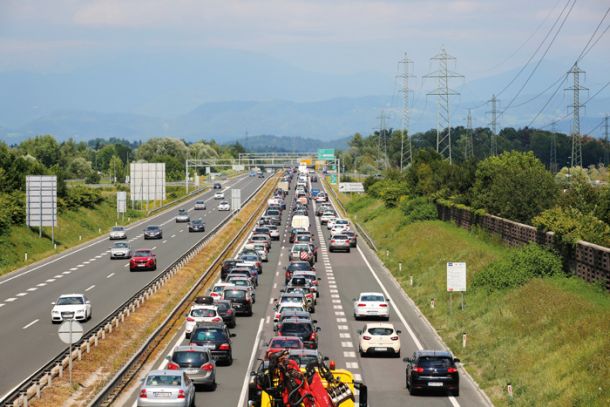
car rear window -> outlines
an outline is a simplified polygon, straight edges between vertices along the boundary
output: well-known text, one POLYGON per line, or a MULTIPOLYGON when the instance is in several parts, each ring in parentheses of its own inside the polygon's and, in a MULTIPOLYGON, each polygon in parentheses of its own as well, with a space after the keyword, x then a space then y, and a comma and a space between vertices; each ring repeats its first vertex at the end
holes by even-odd
POLYGON ((295 263, 290 263, 288 267, 288 270, 293 271, 301 270, 302 271, 306 271, 310 270, 311 267, 309 263, 305 262, 299 262, 295 263))
POLYGON ((191 312, 191 316, 196 317, 211 317, 216 316, 216 311, 212 309, 193 309, 191 312))
POLYGON ((122 231, 125 229, 122 227, 112 227, 112 231, 122 231))
POLYGON ((275 339, 277 340, 273 340, 270 347, 274 349, 283 348, 290 348, 297 349, 301 348, 301 346, 298 340, 292 339, 275 339))
POLYGON ((218 329, 211 329, 207 328, 205 329, 195 330, 191 337, 191 341, 195 342, 204 341, 218 341, 225 340, 226 336, 223 331, 224 330, 218 329))
POLYGON ((140 250, 135 252, 134 257, 146 257, 150 256, 151 252, 149 251, 142 251, 140 250))
POLYGON ((224 295, 225 298, 228 299, 234 298, 239 299, 244 298, 246 294, 245 291, 239 290, 225 290, 224 295))
POLYGON ((231 307, 229 303, 225 302, 219 302, 218 304, 217 302, 217 307, 218 311, 223 312, 229 310, 231 307))
POLYGON ((391 328, 382 328, 378 327, 376 328, 372 328, 368 329, 368 333, 369 333, 372 335, 381 335, 385 336, 390 335, 395 331, 391 328))
POLYGON ((453 363, 451 359, 446 357, 440 357, 434 356, 436 357, 420 357, 417 362, 418 366, 427 367, 439 367, 444 368, 451 367, 453 363))
POLYGON ((165 387, 172 386, 181 386, 182 379, 180 375, 150 375, 147 377, 146 384, 148 386, 161 386, 165 387))
POLYGON ((343 235, 334 235, 332 238, 332 239, 337 240, 347 240, 348 238, 347 236, 343 235))
POLYGON ((206 352, 194 351, 175 351, 172 356, 172 361, 176 363, 182 367, 185 365, 192 366, 201 366, 209 361, 208 355, 206 352))
POLYGON ((291 359, 297 362, 300 366, 300 367, 304 367, 308 365, 309 363, 317 361, 317 357, 314 355, 291 355, 293 354, 289 355, 289 359, 291 359))
POLYGON ((382 302, 386 300, 385 299, 383 296, 375 295, 364 295, 362 296, 361 297, 361 301, 382 302))
POLYGON ((305 285, 307 284, 307 280, 303 277, 299 277, 297 278, 292 278, 291 282, 290 280, 291 285, 302 286, 300 285, 305 285))
POLYGON ((158 226, 148 226, 146 229, 149 231, 156 231, 160 229, 158 226))
POLYGON ((281 332, 285 333, 289 333, 304 334, 310 333, 312 332, 312 328, 309 324, 303 323, 296 323, 286 322, 282 324, 281 332))
POLYGON ((127 243, 115 243, 114 246, 116 248, 127 248, 129 247, 127 243))

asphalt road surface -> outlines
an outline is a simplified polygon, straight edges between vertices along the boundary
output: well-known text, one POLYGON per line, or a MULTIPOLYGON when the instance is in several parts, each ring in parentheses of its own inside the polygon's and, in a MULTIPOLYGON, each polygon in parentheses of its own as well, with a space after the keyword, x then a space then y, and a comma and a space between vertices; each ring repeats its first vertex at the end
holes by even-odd
MULTIPOLYGON (((443 349, 433 331, 423 320, 404 294, 384 269, 376 255, 360 240, 359 247, 348 253, 331 253, 327 252, 329 232, 314 215, 315 204, 311 204, 310 214, 311 230, 319 244, 318 261, 315 266, 320 280, 320 297, 313 316, 321 330, 319 337, 319 350, 324 355, 335 361, 338 368, 346 368, 353 372, 356 380, 362 380, 369 388, 369 406, 377 407, 410 406, 485 406, 488 404, 465 374, 461 375, 460 396, 456 398, 443 395, 410 396, 405 387, 405 364, 401 359, 420 349, 443 349), (401 331, 401 358, 372 357, 360 358, 358 351, 358 331, 366 322, 354 320, 352 298, 364 291, 384 292, 391 300, 391 323, 401 331)), ((288 261, 288 252, 291 245, 288 241, 290 206, 295 191, 291 190, 287 200, 289 207, 283 214, 281 241, 273 242, 268 262, 263 265, 264 272, 259 278, 253 317, 239 317, 236 328, 231 331, 237 335, 233 342, 233 355, 235 359, 232 366, 218 366, 217 371, 217 387, 215 391, 198 391, 197 406, 245 406, 247 402, 247 385, 250 370, 255 369, 266 348, 265 343, 274 336, 273 327, 273 299, 278 297, 284 285, 284 268, 288 261)), ((137 393, 136 387, 120 401, 119 405, 135 405, 137 393)), ((169 354, 175 345, 186 344, 182 330, 171 343, 164 353, 169 354)), ((162 358, 154 364, 155 368, 163 368, 166 362, 162 358)), ((320 183, 314 183, 311 187, 322 189, 320 183)))
MULTIPOLYGON (((59 326, 51 323, 51 305, 61 294, 74 293, 83 293, 91 300, 93 313, 91 320, 84 323, 85 331, 93 327, 148 283, 169 265, 177 259, 210 230, 228 216, 230 212, 220 212, 216 210, 218 201, 213 199, 214 189, 195 197, 148 220, 130 227, 127 233, 132 249, 152 248, 157 256, 157 271, 129 273, 128 260, 109 260, 109 249, 112 244, 107 238, 98 239, 42 263, 0 278, 0 383, 0 399, 67 347, 59 340, 57 332, 59 326), (189 233, 187 223, 176 223, 174 217, 180 208, 188 209, 192 218, 202 217, 206 224, 206 233, 189 233), (143 228, 149 224, 162 225, 164 239, 143 241, 143 228), (193 211, 194 200, 205 199, 208 209, 193 211)), ((243 200, 249 195, 265 180, 246 176, 223 182, 226 198, 230 199, 230 188, 239 188, 243 200)))

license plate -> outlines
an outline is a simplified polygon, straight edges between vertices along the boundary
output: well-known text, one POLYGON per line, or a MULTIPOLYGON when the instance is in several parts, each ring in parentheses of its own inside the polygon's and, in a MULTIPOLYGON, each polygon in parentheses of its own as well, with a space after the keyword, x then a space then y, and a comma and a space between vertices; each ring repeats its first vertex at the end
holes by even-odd
POLYGON ((376 351, 380 351, 384 352, 388 350, 388 348, 384 347, 378 347, 374 348, 375 350, 376 351))
POLYGON ((167 398, 171 397, 172 393, 170 392, 155 392, 153 393, 156 399, 157 398, 167 398))
POLYGON ((442 387, 443 385, 443 383, 441 382, 428 382, 428 386, 431 387, 442 387))
POLYGON ((145 264, 139 264, 136 266, 141 267, 145 267, 145 264))
POLYGON ((185 370, 186 374, 195 374, 199 371, 196 369, 187 369, 185 370))

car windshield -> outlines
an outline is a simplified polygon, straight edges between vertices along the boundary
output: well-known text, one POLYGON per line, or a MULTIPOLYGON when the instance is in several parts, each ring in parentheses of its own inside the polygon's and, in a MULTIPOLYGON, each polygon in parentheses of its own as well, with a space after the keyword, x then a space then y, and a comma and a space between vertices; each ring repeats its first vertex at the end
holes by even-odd
POLYGON ((84 304, 84 298, 82 297, 62 297, 58 299, 57 304, 58 305, 75 305, 84 304))
POLYGON ((115 226, 117 227, 112 227, 112 231, 123 231, 124 229, 124 228, 120 226, 115 226))
POLYGON ((300 270, 306 270, 304 271, 310 270, 311 265, 310 267, 309 263, 305 262, 297 262, 289 264, 288 269, 289 270, 293 271, 300 270))
POLYGON ((196 342, 203 341, 221 341, 226 339, 226 335, 224 334, 223 330, 219 329, 209 329, 207 328, 205 329, 196 330, 193 334, 191 340, 196 342))
POLYGON ((381 302, 385 302, 385 298, 383 296, 379 295, 362 295, 361 297, 361 301, 381 302))
POLYGON ((447 357, 420 357, 417 363, 419 366, 432 367, 437 367, 446 368, 451 367, 453 363, 451 359, 447 357))
POLYGON ((196 201, 196 204, 200 205, 206 203, 203 201, 196 201))
POLYGON ((298 303, 303 301, 302 298, 303 297, 293 296, 284 296, 286 297, 281 297, 280 302, 281 303, 298 303))
POLYGON ((201 366, 209 361, 208 355, 206 352, 194 351, 175 351, 172 356, 172 361, 180 365, 181 366, 185 365, 194 366, 201 366))
POLYGON ((147 226, 146 230, 147 229, 149 231, 158 231, 160 228, 157 226, 147 226))
POLYGON ((338 218, 335 222, 336 225, 347 225, 348 223, 348 221, 339 219, 338 218))
POLYGON ((203 309, 199 308, 197 309, 193 309, 191 312, 191 316, 196 317, 212 317, 216 316, 216 311, 213 309, 203 309))
POLYGON ((311 236, 303 234, 298 234, 297 236, 297 240, 300 241, 309 242, 311 240, 311 236))
POLYGON ((260 235, 254 235, 256 236, 252 236, 251 240, 254 241, 265 241, 267 240, 266 236, 260 235))
POLYGON ((270 347, 273 349, 284 348, 290 348, 297 349, 301 348, 301 345, 298 340, 294 339, 276 339, 274 340, 273 340, 270 347))
POLYGON ((185 215, 187 213, 185 209, 181 209, 177 212, 181 215, 185 215))
POLYGON ((294 245, 292 249, 293 252, 308 251, 309 251, 309 245, 304 244, 300 244, 298 245, 294 245))
POLYGON ((170 387, 174 387, 181 386, 181 375, 150 375, 147 377, 146 384, 148 386, 155 386, 170 387))
POLYGON ((224 312, 230 309, 231 309, 231 305, 229 303, 225 302, 221 302, 217 303, 217 308, 219 312, 224 312))
POLYGON ((114 244, 114 248, 127 248, 129 247, 127 243, 121 242, 114 244))
POLYGON ((258 259, 256 255, 245 255, 241 257, 242 261, 250 261, 250 262, 254 261, 254 262, 258 261, 258 259))
POLYGON ((281 331, 285 333, 288 332, 298 334, 308 334, 312 332, 312 328, 309 324, 305 323, 298 323, 286 322, 282 324, 281 331))
POLYGON ((135 252, 134 257, 146 257, 150 256, 151 252, 149 251, 143 250, 139 250, 135 252))
POLYGON ((372 335, 385 336, 390 335, 395 331, 391 328, 384 328, 379 327, 375 328, 370 328, 368 329, 368 333, 372 335))
POLYGON ((224 293, 224 298, 229 299, 235 298, 236 299, 241 299, 245 297, 246 295, 245 291, 241 290, 226 290, 224 293))

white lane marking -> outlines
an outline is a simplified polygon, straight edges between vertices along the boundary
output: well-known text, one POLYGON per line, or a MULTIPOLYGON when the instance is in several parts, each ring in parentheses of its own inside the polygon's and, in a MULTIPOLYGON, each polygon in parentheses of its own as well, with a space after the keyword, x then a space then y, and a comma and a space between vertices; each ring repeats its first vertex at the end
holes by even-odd
POLYGON ((339 294, 331 294, 331 298, 340 298, 339 294))
POLYGON ((275 275, 276 277, 279 276, 279 271, 280 270, 276 271, 275 275))
POLYGON ((169 237, 172 238, 176 237, 176 235, 174 234, 169 237))
POLYGON ((74 271, 79 270, 75 267, 71 268, 70 267, 70 271, 74 271))
POLYGON ((94 288, 95 286, 96 285, 92 285, 86 289, 84 290, 87 292, 94 288))
POLYGON ((17 299, 18 298, 12 297, 7 299, 4 301, 8 303, 16 301, 17 299))
POLYGON ((46 282, 49 283, 57 281, 54 279, 47 279, 46 282))
POLYGON ((36 285, 39 287, 43 287, 47 285, 46 283, 40 283, 36 285))
POLYGON ((337 320, 337 323, 347 323, 347 318, 341 317, 343 318, 339 318, 335 319, 337 320))
POLYGON ((58 279, 63 277, 63 275, 55 275, 54 278, 58 279))
POLYGON ((113 273, 111 273, 107 276, 106 277, 106 278, 110 278, 115 275, 114 271, 113 273))
POLYGON ((347 325, 338 325, 338 329, 341 330, 345 330, 347 331, 349 329, 347 325))
POLYGON ((156 250, 157 248, 157 246, 155 246, 150 250, 156 250))
POLYGON ((26 291, 32 292, 37 290, 39 288, 35 287, 30 287, 32 288, 28 288, 26 291))
POLYGON ((0 308, 5 306, 7 304, 1 303, 0 304, 0 308))
POLYGON ((123 266, 126 267, 130 266, 129 265, 129 263, 127 263, 123 266))
POLYGON ((66 271, 62 272, 62 274, 67 275, 71 274, 71 271, 66 271))
POLYGON ((339 299, 332 299, 332 303, 336 304, 340 304, 341 302, 341 300, 339 299))
POLYGON ((357 373, 352 376, 354 376, 354 380, 357 381, 362 381, 362 376, 359 374, 357 373))
POLYGON ((85 266, 82 264, 80 264, 75 267, 80 268, 81 268, 85 266))
POLYGON ((273 298, 270 298, 269 304, 273 304, 274 300, 273 298))
POLYGON ((92 258, 90 258, 89 261, 91 262, 96 260, 96 258, 94 257, 92 258))
POLYGON ((27 295, 27 293, 23 292, 16 294, 17 297, 23 297, 27 295))
POLYGON ((330 293, 336 294, 337 292, 338 294, 338 290, 336 289, 330 289, 330 293))
POLYGON ((277 288, 277 283, 278 282, 274 283, 273 288, 273 289, 277 288))
POLYGON ((344 316, 345 314, 345 312, 343 311, 336 311, 334 312, 336 316, 344 316))
POLYGON ((162 244, 163 242, 163 244, 168 242, 166 241, 168 240, 163 240, 162 244))
POLYGON ((240 395, 238 406, 245 406, 246 398, 248 390, 248 385, 251 377, 250 374, 257 352, 262 332, 264 319, 262 317, 260 320, 258 329, 251 353, 251 355, 246 372, 240 395))
POLYGON ((353 343, 349 341, 344 341, 346 342, 341 342, 341 346, 345 348, 353 348, 353 343))
MULTIPOLYGON (((398 317, 407 330, 418 350, 422 350, 423 346, 406 320, 398 308, 393 306, 394 312, 398 317)), ((369 262, 366 258, 360 247, 358 245, 357 249, 365 263, 382 290, 387 299, 391 300, 391 303, 395 304, 388 292, 386 288, 381 281, 369 262)))
POLYGON ((345 358, 356 358, 356 356, 355 352, 351 351, 344 351, 343 354, 345 358))
POLYGON ((100 255, 96 255, 95 258, 98 259, 104 256, 100 255))
POLYGON ((265 323, 268 324, 270 323, 270 316, 267 316, 265 320, 265 323))
POLYGON ((178 232, 183 232, 185 230, 183 229, 182 229, 178 232))
POLYGON ((85 265, 90 263, 90 261, 84 261, 83 264, 85 264, 85 265))
POLYGON ((343 339, 351 339, 351 334, 349 333, 339 333, 339 337, 343 339))
POLYGON ((24 330, 30 327, 35 324, 40 320, 38 319, 37 319, 33 321, 21 328, 24 330))
POLYGON ((346 362, 346 368, 349 369, 358 369, 359 367, 358 363, 356 362, 346 362))

